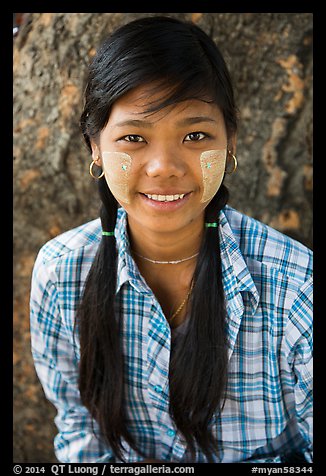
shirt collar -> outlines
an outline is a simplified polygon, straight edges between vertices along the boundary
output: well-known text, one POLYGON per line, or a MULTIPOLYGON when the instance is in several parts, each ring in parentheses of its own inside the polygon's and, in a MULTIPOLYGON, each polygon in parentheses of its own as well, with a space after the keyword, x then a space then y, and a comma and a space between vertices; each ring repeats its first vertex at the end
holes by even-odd
POLYGON ((254 312, 259 302, 259 294, 249 270, 241 251, 239 244, 232 230, 225 211, 227 207, 220 211, 220 222, 219 226, 220 236, 220 244, 222 267, 225 293, 226 299, 231 300, 238 292, 247 293, 254 312))
MULTIPOLYGON (((220 244, 222 268, 222 276, 228 313, 231 324, 234 328, 235 332, 238 328, 244 308, 244 297, 253 314, 257 307, 259 302, 259 295, 247 265, 241 252, 239 245, 228 221, 225 211, 227 207, 220 211, 220 220, 219 224, 220 244)), ((119 291, 123 284, 129 281, 134 288, 139 292, 148 294, 150 291, 145 281, 140 274, 136 264, 132 258, 130 251, 130 245, 127 230, 127 216, 124 208, 118 208, 117 223, 115 231, 118 248, 118 267, 117 292, 119 291)), ((232 329, 230 329, 230 334, 233 334, 232 329)))
POLYGON ((229 342, 229 358, 233 350, 246 304, 246 311, 253 315, 255 312, 259 302, 259 294, 239 246, 226 215, 227 206, 225 209, 220 211, 220 222, 219 226, 222 269, 222 278, 226 301, 227 319, 227 331, 229 342))
POLYGON ((123 208, 118 208, 117 221, 115 229, 116 240, 118 249, 118 265, 117 267, 118 273, 116 291, 117 294, 125 282, 129 282, 138 292, 148 294, 150 291, 144 279, 141 275, 136 264, 131 255, 129 238, 127 230, 127 214, 123 208))

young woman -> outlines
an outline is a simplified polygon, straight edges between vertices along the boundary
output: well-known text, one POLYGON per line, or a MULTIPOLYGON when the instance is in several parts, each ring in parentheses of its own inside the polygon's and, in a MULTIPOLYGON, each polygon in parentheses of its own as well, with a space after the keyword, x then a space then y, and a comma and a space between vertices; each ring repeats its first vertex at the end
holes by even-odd
POLYGON ((31 296, 31 323, 32 349, 36 368, 47 398, 57 407, 55 449, 57 457, 61 462, 282 462, 298 454, 308 461, 312 458, 311 428, 312 424, 312 347, 312 253, 303 245, 228 206, 228 194, 223 182, 225 174, 236 169, 236 145, 237 113, 229 73, 220 52, 212 40, 197 26, 165 17, 148 17, 122 26, 103 43, 91 64, 80 127, 92 157, 90 173, 97 180, 102 204, 100 218, 60 235, 42 247, 34 267, 31 296))

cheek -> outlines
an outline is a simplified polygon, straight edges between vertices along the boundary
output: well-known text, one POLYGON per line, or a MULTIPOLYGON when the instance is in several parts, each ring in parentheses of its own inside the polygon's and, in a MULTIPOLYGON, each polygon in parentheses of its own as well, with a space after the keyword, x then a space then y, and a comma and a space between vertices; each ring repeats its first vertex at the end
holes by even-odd
POLYGON ((106 181, 112 193, 118 202, 130 203, 129 184, 129 179, 132 162, 132 158, 126 153, 114 152, 102 152, 102 163, 106 181))
POLYGON ((218 190, 222 182, 224 176, 225 170, 226 154, 227 152, 225 148, 220 150, 211 150, 203 152, 200 157, 200 164, 202 173, 203 187, 203 194, 201 200, 202 203, 206 202, 212 199, 218 190))

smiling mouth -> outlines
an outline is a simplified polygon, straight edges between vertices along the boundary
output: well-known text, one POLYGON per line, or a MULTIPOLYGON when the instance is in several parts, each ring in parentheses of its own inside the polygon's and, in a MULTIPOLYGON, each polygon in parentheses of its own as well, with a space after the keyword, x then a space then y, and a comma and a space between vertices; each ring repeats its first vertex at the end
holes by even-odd
POLYGON ((144 193, 143 195, 150 199, 154 201, 163 202, 171 202, 183 199, 186 194, 182 193, 183 194, 166 195, 154 194, 146 194, 144 193))

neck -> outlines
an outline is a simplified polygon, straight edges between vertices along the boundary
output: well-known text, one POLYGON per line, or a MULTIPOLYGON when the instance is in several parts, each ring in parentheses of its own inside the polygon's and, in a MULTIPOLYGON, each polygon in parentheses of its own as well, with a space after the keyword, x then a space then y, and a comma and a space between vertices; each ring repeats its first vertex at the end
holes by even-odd
POLYGON ((198 252, 201 244, 204 226, 204 221, 203 217, 189 224, 185 227, 169 232, 157 232, 156 230, 144 229, 139 223, 134 221, 128 217, 128 228, 131 248, 134 252, 153 260, 167 261, 180 260, 193 255, 198 252))

